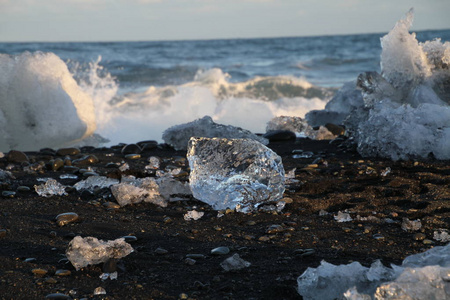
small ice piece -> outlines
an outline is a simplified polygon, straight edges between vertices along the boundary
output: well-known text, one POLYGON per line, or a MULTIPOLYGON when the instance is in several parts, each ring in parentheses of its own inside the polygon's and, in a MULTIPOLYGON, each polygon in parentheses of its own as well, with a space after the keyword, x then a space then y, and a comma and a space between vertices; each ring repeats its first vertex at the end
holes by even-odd
POLYGON ((78 176, 74 174, 62 174, 61 176, 60 174, 60 179, 78 179, 78 176))
POLYGON ((383 284, 376 290, 375 299, 391 300, 404 299, 428 299, 445 300, 450 299, 450 282, 444 280, 442 273, 450 273, 450 268, 442 268, 444 267, 433 265, 435 266, 427 266, 420 268, 406 268, 395 281, 383 284))
POLYGON ((242 259, 239 255, 240 254, 235 253, 235 254, 225 260, 220 264, 223 269, 228 272, 229 271, 234 271, 243 269, 248 267, 252 264, 251 263, 242 259))
POLYGON ((188 182, 182 182, 178 180, 176 180, 170 177, 165 176, 156 179, 156 182, 158 186, 160 195, 168 200, 170 199, 172 195, 192 195, 192 193, 188 182))
POLYGON ((158 185, 155 179, 150 177, 146 177, 144 178, 131 180, 129 179, 123 178, 121 183, 112 185, 111 187, 111 191, 113 195, 121 207, 122 206, 143 202, 149 202, 158 205, 162 207, 166 207, 168 202, 165 198, 161 196, 158 185))
POLYGON ((78 191, 87 190, 92 192, 97 188, 108 188, 112 185, 120 183, 117 179, 109 178, 105 176, 91 176, 86 179, 78 182, 74 185, 74 188, 78 191))
POLYGON ((384 266, 378 259, 369 268, 362 266, 359 262, 355 262, 345 265, 335 265, 322 261, 319 267, 315 268, 308 268, 297 280, 299 293, 306 300, 313 300, 317 299, 326 300, 342 299, 343 294, 349 289, 355 287, 357 291, 366 293, 373 294, 380 283, 392 279, 394 274, 393 270, 384 266))
POLYGON ((253 210, 263 203, 274 202, 282 198, 285 188, 284 168, 280 157, 270 149, 255 140, 247 139, 201 138, 191 138, 187 155, 191 171, 189 179, 192 192, 195 198, 209 204, 216 210, 235 209, 242 212, 248 212, 253 210))
POLYGON ((115 272, 111 273, 103 273, 98 277, 103 280, 107 280, 109 278, 111 280, 117 280, 118 274, 116 270, 115 272))
POLYGON ((149 160, 149 165, 146 166, 146 168, 153 169, 159 169, 160 165, 160 159, 158 157, 152 156, 150 158, 149 156, 148 162, 149 160))
POLYGON ((66 191, 64 186, 54 179, 48 179, 44 184, 40 185, 34 185, 35 190, 39 196, 48 197, 50 197, 54 195, 58 195, 60 196, 67 195, 66 191))
POLYGON ((349 222, 353 220, 350 215, 349 213, 338 211, 338 214, 333 218, 338 222, 349 222))
POLYGON ((389 167, 386 168, 386 169, 381 172, 381 176, 385 177, 386 176, 391 172, 391 168, 389 167))
POLYGON ((422 226, 422 224, 420 220, 418 219, 414 221, 410 220, 407 218, 403 218, 401 228, 406 231, 419 231, 422 226))
POLYGON ((191 220, 197 220, 201 218, 204 214, 204 212, 199 212, 195 210, 190 210, 192 211, 188 211, 185 215, 184 213, 184 220, 188 221, 191 220))
POLYGON ((123 163, 119 168, 120 171, 123 172, 127 170, 129 170, 129 168, 130 168, 128 163, 123 163))
POLYGON ((211 138, 216 137, 234 139, 250 139, 255 140, 265 145, 268 145, 268 140, 262 137, 256 135, 247 130, 235 126, 218 124, 214 122, 210 116, 204 116, 204 117, 189 123, 174 126, 164 131, 162 138, 168 144, 173 146, 177 150, 187 150, 189 139, 192 137, 206 137, 211 138))
POLYGON ((98 240, 96 237, 90 237, 82 238, 81 236, 77 236, 70 242, 66 252, 66 256, 75 268, 77 270, 88 265, 93 265, 106 262, 111 259, 119 259, 126 256, 131 253, 133 249, 130 244, 126 243, 124 238, 120 238, 115 240, 107 241, 98 240))
POLYGON ((433 238, 437 241, 444 242, 442 243, 449 242, 450 242, 450 236, 447 230, 443 229, 438 230, 440 231, 434 231, 434 233, 433 238))
POLYGON ((308 124, 306 120, 300 117, 283 116, 279 116, 270 120, 267 124, 266 128, 266 132, 274 131, 279 130, 287 130, 293 132, 297 135, 307 136, 310 137, 314 131, 312 127, 308 124))

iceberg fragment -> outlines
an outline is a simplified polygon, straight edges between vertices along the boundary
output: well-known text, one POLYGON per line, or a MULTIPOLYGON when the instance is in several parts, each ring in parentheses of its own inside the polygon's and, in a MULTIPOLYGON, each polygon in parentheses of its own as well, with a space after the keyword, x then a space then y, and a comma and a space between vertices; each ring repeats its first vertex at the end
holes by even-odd
POLYGON ((232 138, 244 138, 256 140, 265 145, 268 145, 268 140, 262 137, 256 135, 247 130, 235 126, 218 124, 214 122, 210 116, 204 116, 203 118, 187 123, 174 126, 164 131, 162 138, 166 143, 172 145, 177 150, 187 150, 188 142, 191 137, 206 137, 213 138, 211 137, 232 138))
POLYGON ((69 244, 65 254, 74 267, 78 270, 88 265, 93 265, 106 262, 111 259, 119 259, 126 256, 134 251, 131 245, 125 242, 124 238, 120 238, 112 241, 103 241, 93 237, 82 238, 81 236, 76 236, 69 244))
POLYGON ((425 252, 409 256, 404 260, 401 266, 392 265, 391 268, 383 266, 379 260, 373 263, 370 268, 363 267, 357 262, 338 266, 322 261, 320 266, 316 268, 308 268, 297 280, 299 293, 306 299, 343 299, 356 299, 360 300, 371 299, 406 299, 410 300, 417 299, 450 299, 450 243, 445 246, 435 247, 425 252))
POLYGON ((50 196, 57 195, 61 196, 63 195, 67 195, 66 191, 64 186, 54 179, 47 179, 45 183, 40 185, 36 185, 34 186, 35 190, 39 196, 48 197, 52 197, 50 196))
POLYGON ((93 192, 95 188, 108 188, 112 185, 120 183, 117 179, 109 178, 105 176, 91 176, 86 179, 78 182, 74 185, 74 187, 77 191, 86 190, 93 192))
POLYGON ((285 188, 285 174, 281 159, 278 155, 268 148, 255 140, 247 139, 202 138, 190 138, 187 156, 191 170, 189 179, 192 192, 195 198, 209 204, 216 210, 221 210, 229 208, 244 212, 248 212, 257 208, 260 204, 277 201, 282 198, 285 188))
POLYGON ((239 256, 239 254, 235 253, 235 254, 225 260, 220 264, 223 269, 228 272, 229 271, 234 271, 243 269, 248 267, 252 264, 250 262, 246 261, 239 256))
POLYGON ((155 179, 150 177, 143 178, 133 179, 127 178, 123 178, 121 183, 112 185, 111 187, 111 191, 113 195, 121 207, 122 206, 143 202, 149 202, 163 207, 167 207, 167 201, 161 195, 157 184, 155 179))

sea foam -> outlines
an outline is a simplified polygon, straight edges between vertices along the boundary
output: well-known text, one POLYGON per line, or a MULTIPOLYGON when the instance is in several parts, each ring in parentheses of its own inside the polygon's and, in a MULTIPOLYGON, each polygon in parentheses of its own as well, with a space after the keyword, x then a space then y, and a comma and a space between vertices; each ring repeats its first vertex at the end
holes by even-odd
POLYGON ((76 142, 92 134, 96 128, 94 106, 91 97, 81 90, 71 75, 65 63, 56 54, 37 52, 33 53, 25 52, 19 55, 13 56, 0 53, 0 151, 7 151, 11 149, 26 150, 36 150, 43 147, 59 147, 76 142))

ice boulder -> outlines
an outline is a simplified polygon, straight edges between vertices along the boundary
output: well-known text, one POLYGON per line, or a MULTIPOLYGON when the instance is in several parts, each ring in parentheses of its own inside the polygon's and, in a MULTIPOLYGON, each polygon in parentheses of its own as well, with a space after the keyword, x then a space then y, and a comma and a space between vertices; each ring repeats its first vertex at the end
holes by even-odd
POLYGON ((66 65, 59 57, 52 53, 35 52, 35 53, 26 52, 13 56, 5 54, 0 54, 0 151, 7 151, 11 149, 19 149, 23 151, 37 150, 44 147, 59 148, 76 142, 92 134, 96 128, 95 114, 93 100, 81 90, 71 75, 66 65))
POLYGON ((103 241, 93 237, 82 238, 81 236, 77 236, 70 242, 66 252, 66 256, 75 268, 78 270, 89 265, 93 265, 106 262, 111 259, 119 259, 128 255, 133 252, 133 248, 122 238, 110 241, 103 241))
POLYGON ((450 298, 450 243, 445 246, 438 246, 422 253, 409 256, 404 260, 401 266, 392 265, 390 269, 382 265, 380 261, 374 262, 370 268, 363 267, 357 261, 347 265, 333 265, 322 261, 318 268, 308 268, 297 280, 299 293, 306 299, 335 299, 364 300, 374 299, 381 300, 406 299, 410 300, 433 299, 445 300, 450 298))
POLYGON ((171 127, 164 131, 162 138, 168 144, 173 146, 177 150, 186 150, 190 137, 206 137, 213 138, 211 137, 230 138, 244 138, 256 140, 265 145, 268 145, 268 140, 262 137, 256 135, 247 130, 235 126, 219 124, 215 123, 210 116, 204 116, 203 118, 187 123, 178 125, 171 127))
POLYGON ((285 174, 281 159, 278 155, 268 148, 255 140, 249 139, 202 138, 190 138, 187 156, 191 171, 189 179, 192 192, 195 198, 211 205, 214 209, 219 210, 229 208, 244 212, 252 211, 264 203, 277 201, 282 198, 285 188, 285 174))

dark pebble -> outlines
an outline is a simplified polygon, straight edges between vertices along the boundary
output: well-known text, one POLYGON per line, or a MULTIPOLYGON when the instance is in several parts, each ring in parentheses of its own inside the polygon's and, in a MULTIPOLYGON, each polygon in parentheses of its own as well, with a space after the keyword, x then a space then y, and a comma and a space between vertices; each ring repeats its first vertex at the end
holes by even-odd
POLYGON ((61 148, 56 151, 56 154, 60 156, 73 155, 71 156, 80 154, 80 149, 78 148, 73 147, 69 148, 61 148))
POLYGON ((345 133, 345 128, 341 126, 330 123, 326 123, 325 126, 332 134, 337 136, 342 135, 345 133))
POLYGON ((130 154, 138 154, 142 152, 142 150, 140 146, 136 144, 128 144, 122 148, 121 153, 125 155, 130 154))
POLYGON ((41 155, 47 155, 52 156, 56 154, 55 150, 54 150, 50 148, 41 148, 43 149, 39 149, 41 150, 39 151, 41 155))
POLYGON ((23 152, 15 150, 10 150, 6 156, 6 157, 9 162, 15 162, 20 163, 25 162, 29 162, 29 159, 27 155, 23 152))
POLYGON ((86 178, 92 176, 99 176, 99 174, 95 172, 91 171, 88 171, 83 173, 83 177, 86 178))
POLYGON ((70 296, 64 294, 58 293, 54 293, 46 295, 45 299, 61 300, 72 299, 70 296))
POLYGON ((0 238, 2 238, 6 237, 7 233, 6 229, 0 229, 0 238))
POLYGON ((20 186, 17 188, 17 192, 27 192, 31 190, 30 187, 26 186, 20 186))
POLYGON ((16 194, 16 192, 12 191, 2 191, 2 196, 6 198, 13 198, 16 194))
POLYGON ((275 131, 270 131, 263 135, 263 137, 267 139, 271 142, 276 141, 282 141, 295 140, 296 138, 296 136, 294 132, 286 130, 273 130, 275 131))
POLYGON ((74 166, 67 166, 67 165, 63 167, 63 171, 73 173, 75 173, 79 171, 79 168, 74 166))
POLYGON ((125 155, 125 158, 130 159, 137 159, 141 158, 141 155, 140 154, 132 153, 134 154, 129 154, 125 155))
POLYGON ((99 162, 98 158, 94 155, 88 155, 78 159, 74 160, 71 162, 75 165, 87 165, 97 163, 99 162))
POLYGON ((135 236, 125 236, 121 237, 124 238, 125 242, 130 243, 135 242, 137 241, 137 237, 135 236))
POLYGON ((76 222, 79 218, 78 214, 77 214, 73 212, 69 212, 67 213, 63 213, 56 216, 56 221, 59 226, 63 226, 68 224, 71 223, 76 222))
POLYGON ((63 167, 64 165, 64 161, 60 158, 58 158, 54 160, 51 163, 51 170, 56 171, 63 167))

